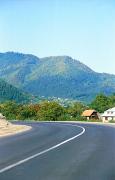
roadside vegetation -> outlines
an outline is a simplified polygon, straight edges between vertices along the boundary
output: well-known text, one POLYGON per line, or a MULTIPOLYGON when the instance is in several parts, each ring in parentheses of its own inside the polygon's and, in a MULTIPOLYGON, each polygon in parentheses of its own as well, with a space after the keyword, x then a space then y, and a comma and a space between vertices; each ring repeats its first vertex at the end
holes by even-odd
POLYGON ((75 102, 72 104, 65 106, 64 106, 59 103, 55 101, 43 101, 37 104, 19 104, 13 101, 10 101, 3 103, 0 104, 0 111, 7 119, 12 120, 27 120, 46 121, 84 121, 87 119, 84 119, 81 115, 84 110, 89 109, 94 109, 101 113, 110 108, 115 106, 115 94, 114 94, 110 96, 106 96, 103 94, 98 94, 95 99, 88 105, 83 104, 79 102, 75 102))

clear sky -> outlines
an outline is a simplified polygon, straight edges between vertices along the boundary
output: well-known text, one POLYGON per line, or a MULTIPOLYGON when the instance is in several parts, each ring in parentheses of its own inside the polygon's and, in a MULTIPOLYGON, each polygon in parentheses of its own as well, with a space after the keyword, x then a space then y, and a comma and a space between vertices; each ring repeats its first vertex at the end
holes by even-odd
POLYGON ((0 52, 13 51, 33 54, 42 57, 54 55, 67 55, 79 60, 89 66, 94 70, 98 72, 102 72, 111 73, 115 74, 115 0, 0 0, 0 52))

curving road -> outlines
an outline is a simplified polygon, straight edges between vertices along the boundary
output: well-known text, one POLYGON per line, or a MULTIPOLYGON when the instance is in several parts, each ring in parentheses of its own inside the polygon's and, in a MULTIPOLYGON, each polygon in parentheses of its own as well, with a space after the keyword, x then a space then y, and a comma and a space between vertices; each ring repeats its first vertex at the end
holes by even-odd
POLYGON ((115 127, 109 126, 89 124, 59 123, 27 123, 33 127, 32 130, 13 136, 2 138, 0 140, 0 180, 115 180, 115 127))

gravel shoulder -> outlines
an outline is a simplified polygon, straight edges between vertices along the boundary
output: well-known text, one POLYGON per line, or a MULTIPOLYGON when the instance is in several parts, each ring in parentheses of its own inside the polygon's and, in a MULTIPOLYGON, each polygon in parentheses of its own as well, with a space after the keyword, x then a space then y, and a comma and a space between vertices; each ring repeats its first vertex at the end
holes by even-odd
POLYGON ((3 137, 16 134, 19 133, 30 130, 32 127, 31 126, 21 125, 16 125, 10 124, 4 127, 0 127, 0 137, 3 137))

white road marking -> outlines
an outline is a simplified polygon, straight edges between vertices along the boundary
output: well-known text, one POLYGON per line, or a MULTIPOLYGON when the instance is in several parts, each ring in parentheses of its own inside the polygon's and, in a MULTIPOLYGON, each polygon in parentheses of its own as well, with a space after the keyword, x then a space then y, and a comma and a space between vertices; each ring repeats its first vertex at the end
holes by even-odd
MULTIPOLYGON (((80 127, 82 130, 82 132, 64 141, 62 141, 62 142, 55 145, 50 148, 49 148, 38 153, 28 157, 15 163, 8 166, 0 170, 0 173, 2 173, 11 169, 28 161, 37 157, 50 151, 57 148, 66 143, 69 142, 82 135, 85 133, 85 128, 81 126, 69 124, 65 124, 69 126, 73 126, 80 127)), ((63 125, 65 125, 64 123, 63 125)))

